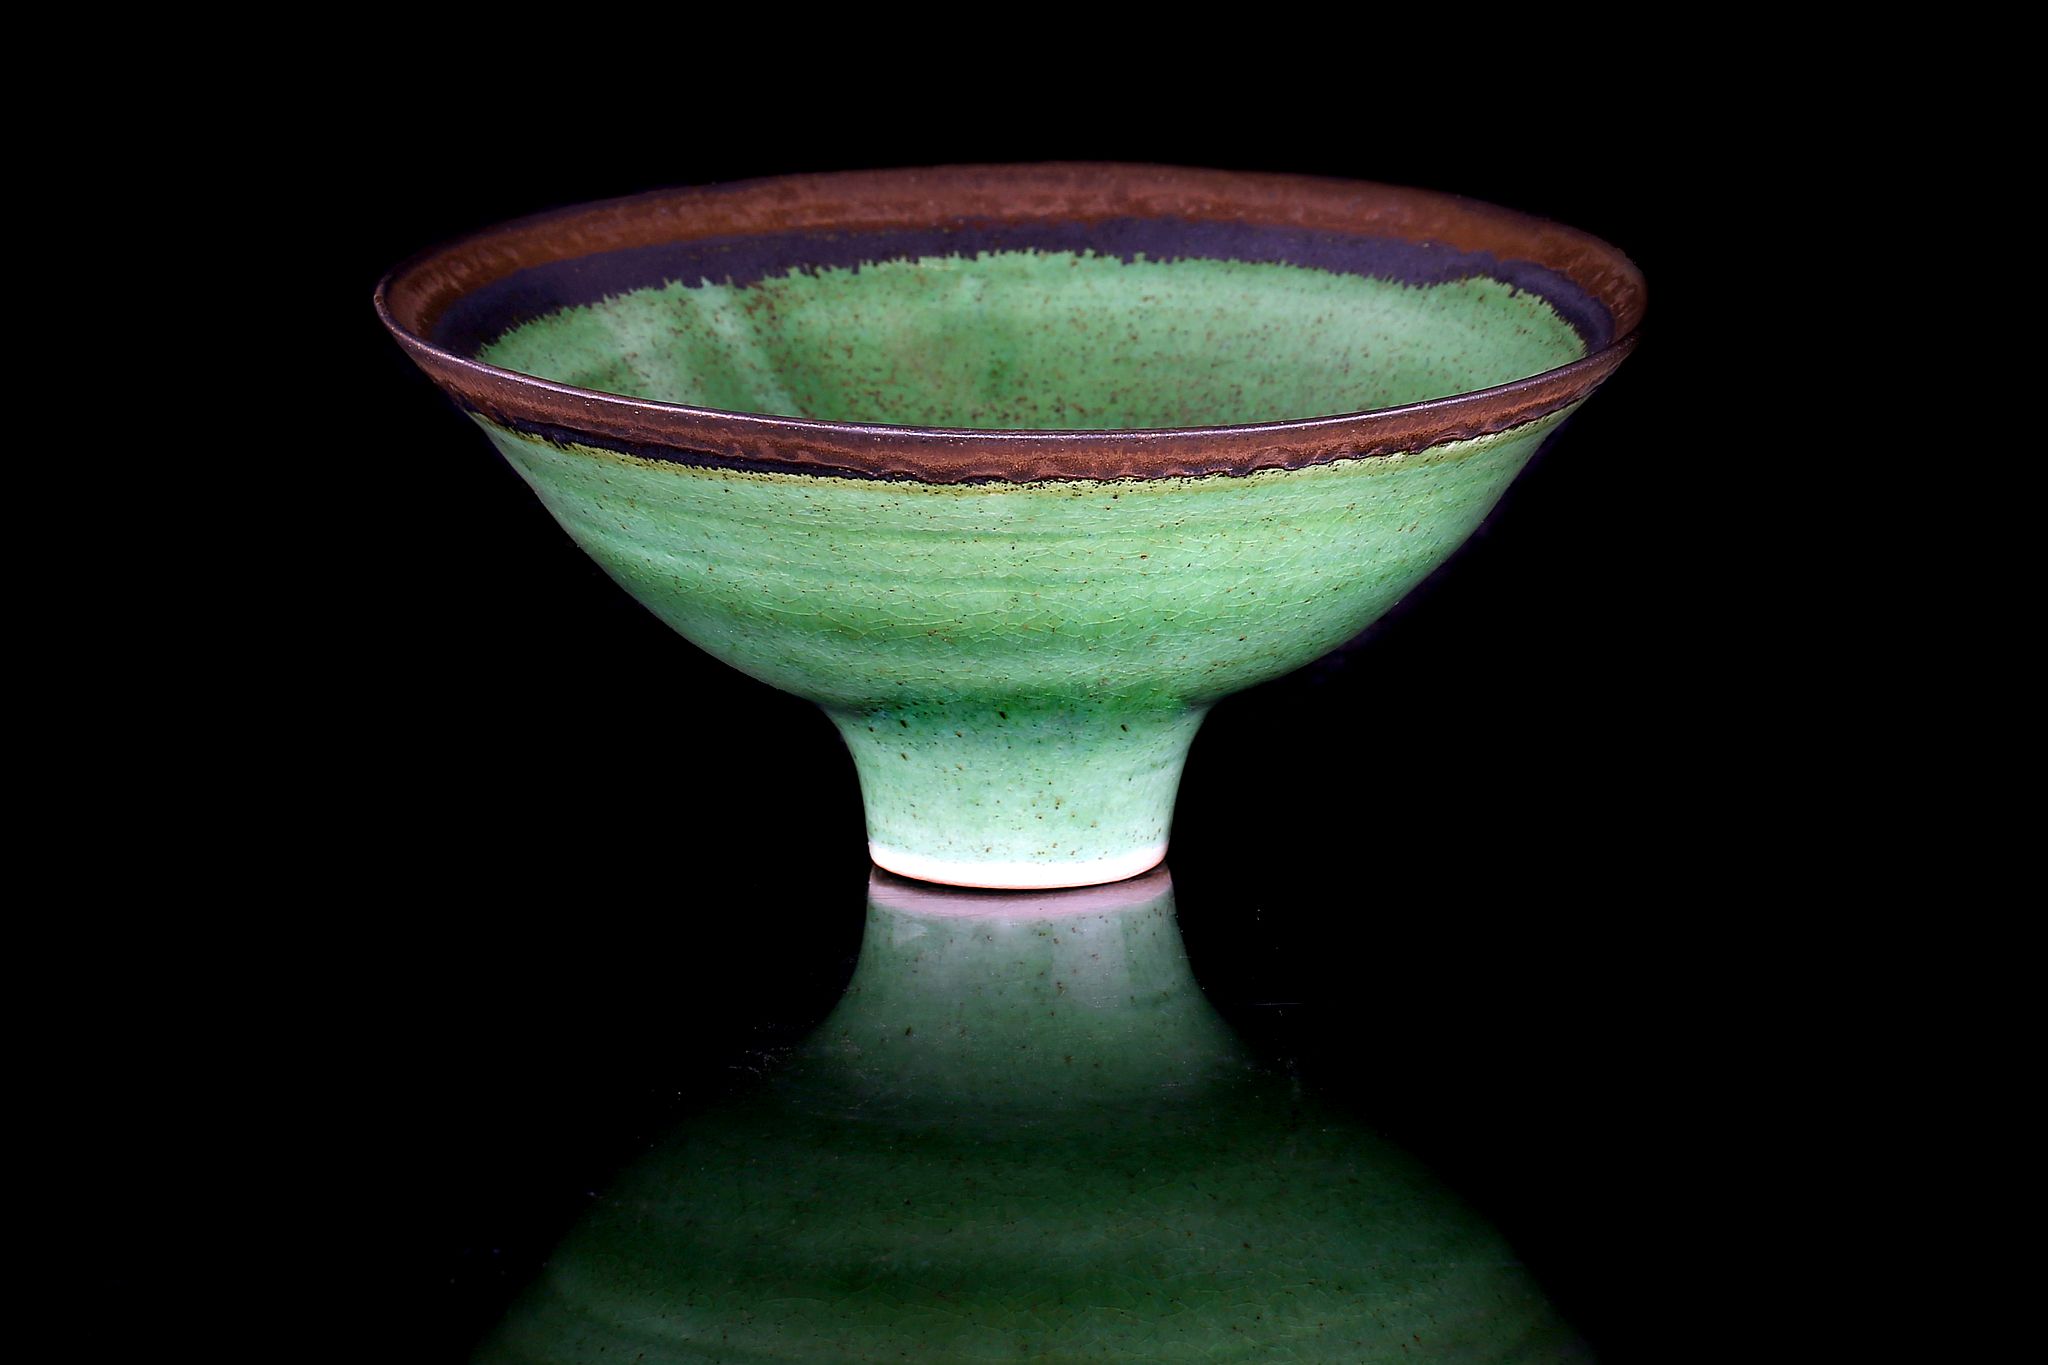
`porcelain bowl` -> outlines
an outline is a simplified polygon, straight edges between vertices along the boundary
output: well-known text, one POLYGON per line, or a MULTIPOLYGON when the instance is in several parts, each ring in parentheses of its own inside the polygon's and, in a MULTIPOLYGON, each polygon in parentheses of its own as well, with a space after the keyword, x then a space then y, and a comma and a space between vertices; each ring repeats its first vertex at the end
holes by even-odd
MULTIPOLYGON (((1181 763, 1214 701, 1309 662, 1360 632, 1459 546, 1542 442, 1631 353, 1645 302, 1641 276, 1616 248, 1561 225, 1441 194, 1357 182, 1139 166, 1045 165, 830 174, 664 192, 555 212, 490 230, 414 258, 379 284, 379 315, 414 360, 476 422, 564 527, 617 582, 701 649, 827 710, 857 762, 874 862, 915 879, 979 887, 1042 888, 1102 883, 1140 874, 1164 858, 1181 763)), ((716 727, 716 698, 683 701, 676 725, 716 727)))

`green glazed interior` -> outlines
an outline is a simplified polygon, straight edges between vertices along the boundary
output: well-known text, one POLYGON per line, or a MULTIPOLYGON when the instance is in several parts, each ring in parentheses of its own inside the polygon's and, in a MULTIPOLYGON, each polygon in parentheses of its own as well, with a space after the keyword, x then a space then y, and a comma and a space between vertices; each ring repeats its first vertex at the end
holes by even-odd
POLYGON ((795 268, 742 286, 698 280, 635 289, 530 319, 482 348, 477 357, 500 368, 613 394, 724 410, 837 421, 982 429, 1147 429, 1258 423, 1372 410, 1450 396, 1538 374, 1584 357, 1586 341, 1542 296, 1484 276, 1421 285, 1284 263, 1205 259, 1129 260, 1082 251, 1000 251, 866 263, 858 268, 795 268))

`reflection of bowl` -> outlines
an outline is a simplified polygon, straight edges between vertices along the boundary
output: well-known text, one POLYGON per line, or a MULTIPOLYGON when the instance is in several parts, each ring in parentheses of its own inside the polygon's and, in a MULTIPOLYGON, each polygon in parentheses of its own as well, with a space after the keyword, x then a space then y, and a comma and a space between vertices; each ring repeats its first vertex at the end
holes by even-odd
POLYGON ((1564 227, 1433 193, 1301 178, 1118 166, 1045 166, 823 175, 645 196, 530 218, 415 258, 379 286, 381 316, 416 362, 472 415, 563 525, 614 578, 688 638, 747 673, 822 704, 850 744, 861 776, 874 860, 911 877, 973 886, 1046 887, 1117 880, 1160 861, 1186 746, 1213 701, 1314 659, 1370 623, 1461 543, 1544 438, 1631 351, 1644 300, 1639 274, 1611 247, 1564 227))
POLYGON ((1031 896, 944 892, 874 877, 858 963, 833 1014, 764 1076, 660 1138, 598 1196, 474 1357, 475 1365, 679 1365, 684 1361, 981 1362, 1556 1362, 1586 1359, 1582 1344, 1494 1229, 1406 1154, 1281 1071, 1257 1064, 1196 986, 1180 936, 1171 877, 1164 870, 1118 887, 1031 896))

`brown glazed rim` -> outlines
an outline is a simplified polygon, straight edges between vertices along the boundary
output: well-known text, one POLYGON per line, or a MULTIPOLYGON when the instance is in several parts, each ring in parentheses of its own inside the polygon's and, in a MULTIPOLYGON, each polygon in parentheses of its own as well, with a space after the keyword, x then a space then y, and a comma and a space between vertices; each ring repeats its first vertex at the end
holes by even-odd
POLYGON ((942 483, 1185 477, 1296 468, 1338 459, 1386 456, 1507 430, 1565 409, 1596 389, 1634 349, 1645 304, 1643 276, 1622 252, 1595 237, 1539 218, 1431 191, 1314 177, 1099 163, 977 166, 803 175, 649 193, 556 211, 501 225, 426 252, 391 271, 375 290, 379 317, 417 364, 462 407, 506 429, 673 462, 942 483), (774 232, 915 228, 974 221, 1080 223, 1147 217, 1242 223, 1428 242, 1542 266, 1566 277, 1609 310, 1613 341, 1573 363, 1513 382, 1439 399, 1371 411, 1258 424, 1150 430, 982 430, 853 423, 707 409, 586 390, 487 365, 429 341, 441 313, 464 294, 531 267, 627 248, 774 232))

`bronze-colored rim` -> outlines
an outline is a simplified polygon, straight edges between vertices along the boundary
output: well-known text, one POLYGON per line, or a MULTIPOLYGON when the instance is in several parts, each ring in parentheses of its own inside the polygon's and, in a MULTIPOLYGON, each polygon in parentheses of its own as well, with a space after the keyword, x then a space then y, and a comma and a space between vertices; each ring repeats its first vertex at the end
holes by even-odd
POLYGON ((1623 253, 1595 237, 1542 219, 1436 192, 1322 178, 1135 165, 1081 163, 833 173, 656 192, 553 212, 495 227, 420 255, 387 274, 375 291, 379 317, 419 366, 460 405, 507 429, 674 462, 937 482, 1095 480, 1235 474, 1394 454, 1508 430, 1563 410, 1593 392, 1634 349, 1646 299, 1642 275, 1623 253), (462 296, 530 268, 636 247, 797 231, 868 231, 978 222, 1080 224, 1146 218, 1246 224, 1425 242, 1544 268, 1565 278, 1607 310, 1611 339, 1578 361, 1528 378, 1455 396, 1380 410, 1259 424, 1152 430, 986 430, 861 424, 715 410, 580 389, 484 364, 431 341, 440 316, 462 296))

